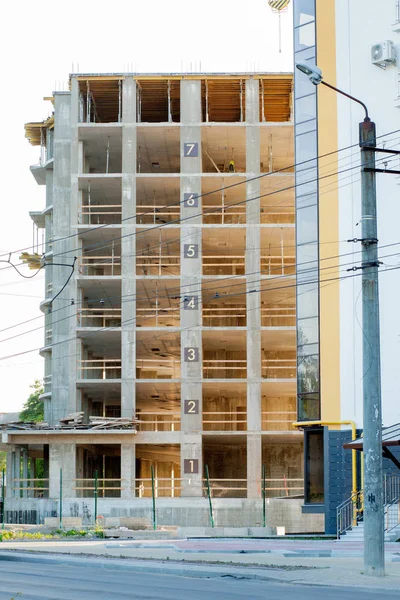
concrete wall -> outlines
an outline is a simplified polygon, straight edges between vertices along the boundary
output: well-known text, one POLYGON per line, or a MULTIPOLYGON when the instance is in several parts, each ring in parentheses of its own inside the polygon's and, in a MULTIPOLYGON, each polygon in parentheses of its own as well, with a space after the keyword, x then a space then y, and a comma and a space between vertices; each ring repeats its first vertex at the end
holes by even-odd
MULTIPOLYGON (((324 522, 324 515, 305 515, 301 513, 302 499, 268 499, 266 509, 267 527, 284 526, 287 534, 294 533, 318 533, 323 532, 324 522)), ((160 499, 156 501, 157 519, 158 525, 193 527, 206 527, 210 525, 208 502, 206 498, 193 498, 189 499, 160 499)), ((213 504, 213 509, 216 527, 260 527, 262 523, 262 502, 258 500, 234 499, 214 499, 213 504)), ((102 517, 142 517, 152 521, 152 498, 137 499, 133 502, 122 499, 100 499, 98 501, 98 514, 102 517)), ((82 517, 84 526, 93 524, 94 512, 94 499, 83 499, 65 498, 63 502, 63 517, 82 517)), ((12 510, 15 515, 20 511, 36 510, 42 522, 45 516, 58 516, 58 507, 56 502, 47 500, 28 500, 13 500, 12 510)))

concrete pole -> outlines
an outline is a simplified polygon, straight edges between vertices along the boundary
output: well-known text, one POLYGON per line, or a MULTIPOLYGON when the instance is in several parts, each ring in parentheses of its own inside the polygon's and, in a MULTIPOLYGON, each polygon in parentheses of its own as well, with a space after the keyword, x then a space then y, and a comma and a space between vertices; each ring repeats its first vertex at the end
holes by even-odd
POLYGON ((180 212, 182 221, 181 226, 181 237, 182 241, 180 250, 181 262, 181 301, 180 320, 181 342, 181 431, 180 435, 181 497, 202 496, 203 490, 202 438, 201 434, 202 426, 202 314, 201 293, 202 271, 202 232, 201 228, 202 218, 198 216, 202 209, 202 199, 197 197, 201 192, 202 157, 201 146, 201 80, 181 80, 181 116, 180 139, 181 149, 180 212), (193 157, 191 149, 193 143, 198 145, 193 157), (192 258, 187 251, 191 248, 196 249, 192 258), (196 200, 188 202, 184 200, 196 195, 196 200), (189 144, 190 153, 184 147, 189 144), (197 351, 197 356, 189 350, 197 351), (193 304, 187 304, 193 299, 193 304), (195 360, 188 360, 193 356, 195 360))
POLYGON ((376 173, 365 169, 375 169, 375 155, 376 137, 375 124, 367 118, 360 125, 360 144, 362 159, 361 179, 362 187, 362 282, 363 330, 363 393, 364 477, 364 571, 366 575, 384 576, 384 516, 382 486, 382 430, 381 395, 380 346, 378 269, 376 190, 376 173))
POLYGON ((260 277, 259 273, 260 269, 261 242, 260 227, 260 179, 255 179, 260 173, 260 135, 259 102, 259 80, 249 78, 246 82, 245 92, 246 108, 246 168, 247 178, 251 180, 246 182, 246 199, 251 201, 246 203, 246 249, 245 260, 246 270, 247 344, 247 492, 247 498, 255 499, 260 498, 261 468, 262 458, 261 417, 261 306, 260 277))
MULTIPOLYGON (((121 416, 131 419, 135 415, 136 405, 135 387, 136 377, 136 239, 136 219, 128 218, 136 213, 136 148, 137 144, 136 117, 136 83, 133 77, 126 77, 123 82, 122 93, 122 189, 121 202, 122 206, 123 232, 124 237, 121 241, 121 262, 122 272, 121 293, 122 297, 121 304, 122 325, 121 342, 121 416)), ((130 485, 135 486, 134 480, 130 485)))

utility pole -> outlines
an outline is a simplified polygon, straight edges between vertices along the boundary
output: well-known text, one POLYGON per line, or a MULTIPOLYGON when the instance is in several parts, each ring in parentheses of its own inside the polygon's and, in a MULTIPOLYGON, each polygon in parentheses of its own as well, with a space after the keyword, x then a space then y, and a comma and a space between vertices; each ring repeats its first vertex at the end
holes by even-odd
POLYGON ((378 275, 379 266, 377 244, 376 173, 385 173, 400 174, 396 170, 375 169, 375 152, 400 154, 400 151, 382 149, 376 147, 376 125, 370 120, 367 107, 362 101, 328 83, 323 81, 322 72, 317 66, 302 62, 295 64, 297 68, 309 77, 310 81, 315 85, 321 84, 329 88, 362 106, 365 112, 365 117, 359 128, 359 144, 361 151, 361 181, 362 203, 361 212, 362 234, 361 240, 348 240, 362 243, 362 265, 349 270, 362 270, 363 376, 363 414, 364 506, 364 574, 380 577, 385 575, 384 538, 383 476, 382 471, 382 419, 381 396, 380 333, 378 275))
POLYGON ((362 237, 362 297, 363 349, 363 439, 364 481, 364 570, 366 575, 384 576, 384 524, 382 454, 382 424, 379 303, 377 231, 376 184, 375 159, 376 137, 375 124, 367 116, 360 125, 361 177, 362 204, 361 211, 362 237))

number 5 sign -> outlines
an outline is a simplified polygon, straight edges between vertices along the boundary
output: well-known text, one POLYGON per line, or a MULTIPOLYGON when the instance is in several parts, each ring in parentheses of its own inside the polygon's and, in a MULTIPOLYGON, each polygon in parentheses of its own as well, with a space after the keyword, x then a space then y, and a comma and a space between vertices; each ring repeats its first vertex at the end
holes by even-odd
POLYGON ((183 146, 183 156, 186 157, 198 157, 198 143, 191 143, 185 142, 183 146))

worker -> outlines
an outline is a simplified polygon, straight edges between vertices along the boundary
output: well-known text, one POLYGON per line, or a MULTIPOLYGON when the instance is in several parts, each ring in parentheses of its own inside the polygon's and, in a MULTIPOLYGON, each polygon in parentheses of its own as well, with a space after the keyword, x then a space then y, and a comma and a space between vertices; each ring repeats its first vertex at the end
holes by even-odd
POLYGON ((231 161, 230 159, 229 166, 229 172, 235 172, 235 166, 233 158, 231 161))

